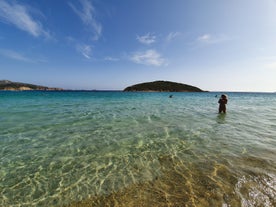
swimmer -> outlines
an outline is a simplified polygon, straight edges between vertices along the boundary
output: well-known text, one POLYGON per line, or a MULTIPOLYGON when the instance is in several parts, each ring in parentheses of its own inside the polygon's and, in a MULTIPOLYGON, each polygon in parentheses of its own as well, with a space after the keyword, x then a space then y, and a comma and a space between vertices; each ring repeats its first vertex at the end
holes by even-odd
POLYGON ((227 96, 224 94, 222 94, 221 97, 218 102, 219 104, 219 113, 226 113, 226 106, 228 99, 227 101, 227 96))

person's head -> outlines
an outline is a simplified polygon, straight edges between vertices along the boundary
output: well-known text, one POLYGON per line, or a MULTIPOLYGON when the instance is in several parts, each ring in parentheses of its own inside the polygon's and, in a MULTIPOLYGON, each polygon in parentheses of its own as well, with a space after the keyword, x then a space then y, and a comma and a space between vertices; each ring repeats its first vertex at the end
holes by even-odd
POLYGON ((227 96, 224 94, 222 94, 221 97, 223 99, 227 99, 227 96))

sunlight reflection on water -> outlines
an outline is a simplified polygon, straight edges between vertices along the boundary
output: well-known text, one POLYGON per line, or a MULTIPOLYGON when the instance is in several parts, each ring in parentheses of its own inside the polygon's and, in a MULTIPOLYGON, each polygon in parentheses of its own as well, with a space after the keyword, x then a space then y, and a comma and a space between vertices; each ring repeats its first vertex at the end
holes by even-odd
POLYGON ((217 100, 214 93, 175 93, 171 100, 166 93, 150 93, 92 92, 88 93, 66 92, 52 93, 24 92, 22 93, 0 93, 1 115, 3 122, 0 127, 1 164, 0 181, 1 206, 79 206, 104 206, 108 205, 119 206, 261 206, 274 206, 276 194, 275 141, 276 129, 274 124, 276 108, 272 105, 267 103, 267 99, 276 102, 276 96, 268 94, 244 94, 236 93, 230 94, 227 114, 217 114, 217 100))

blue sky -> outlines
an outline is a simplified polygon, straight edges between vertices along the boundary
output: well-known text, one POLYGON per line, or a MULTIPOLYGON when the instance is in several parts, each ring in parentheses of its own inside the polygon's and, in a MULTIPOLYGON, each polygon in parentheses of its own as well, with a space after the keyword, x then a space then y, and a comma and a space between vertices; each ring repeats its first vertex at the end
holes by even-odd
POLYGON ((0 79, 4 79, 70 89, 120 89, 137 83, 158 80, 165 80, 179 82, 196 86, 204 90, 215 91, 255 91, 276 92, 276 0, 270 0, 133 0, 16 0, 0 0, 0 79))

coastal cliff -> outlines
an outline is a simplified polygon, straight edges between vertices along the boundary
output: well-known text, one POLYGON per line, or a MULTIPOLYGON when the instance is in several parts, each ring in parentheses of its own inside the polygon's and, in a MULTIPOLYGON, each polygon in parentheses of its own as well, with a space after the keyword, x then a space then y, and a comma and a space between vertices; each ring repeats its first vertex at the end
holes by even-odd
POLYGON ((204 91, 197 87, 185 84, 167 81, 153 81, 155 82, 150 82, 142 83, 131 86, 128 87, 124 89, 124 91, 131 92, 155 92, 204 92, 204 91))
POLYGON ((14 82, 7 80, 0 80, 0 90, 11 91, 18 91, 35 90, 42 90, 49 91, 60 90, 64 90, 60 88, 55 88, 43 86, 31 84, 26 83, 14 82))

